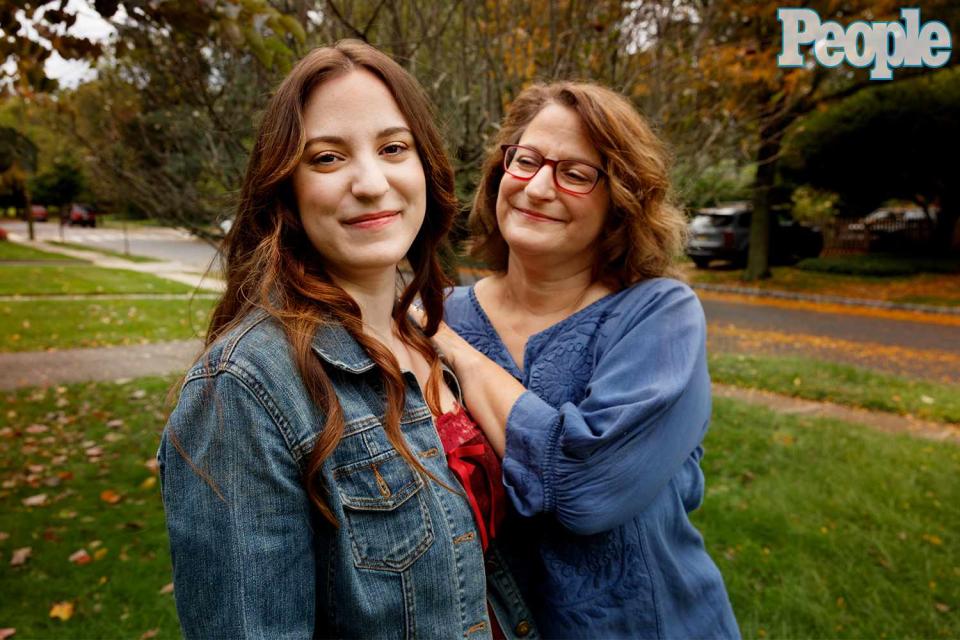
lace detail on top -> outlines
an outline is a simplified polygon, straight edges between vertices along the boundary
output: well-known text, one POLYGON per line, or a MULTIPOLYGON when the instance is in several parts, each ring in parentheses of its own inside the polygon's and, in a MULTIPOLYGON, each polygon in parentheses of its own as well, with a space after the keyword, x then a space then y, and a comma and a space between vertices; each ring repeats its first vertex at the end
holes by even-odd
POLYGON ((459 403, 454 411, 442 414, 436 420, 437 430, 443 445, 449 467, 459 479, 467 495, 481 538, 482 548, 486 550, 505 514, 506 498, 501 479, 501 465, 499 459, 481 430, 459 403))

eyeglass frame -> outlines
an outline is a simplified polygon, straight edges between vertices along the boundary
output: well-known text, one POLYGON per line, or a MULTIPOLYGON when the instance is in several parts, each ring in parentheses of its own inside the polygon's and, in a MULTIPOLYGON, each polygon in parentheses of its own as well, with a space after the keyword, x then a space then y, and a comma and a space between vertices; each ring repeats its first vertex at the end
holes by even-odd
POLYGON ((572 195, 589 195, 596 187, 602 178, 607 175, 606 171, 588 162, 572 159, 550 159, 536 149, 528 146, 516 144, 505 144, 500 147, 503 154, 503 159, 501 165, 504 171, 513 178, 519 180, 526 182, 532 180, 544 166, 550 166, 553 170, 553 182, 555 187, 562 192, 572 195), (557 165, 564 162, 573 162, 590 167, 598 172, 597 178, 589 190, 584 192, 577 191, 573 191, 560 185, 557 174, 557 165), (533 174, 527 177, 518 176, 510 172, 507 165, 507 151, 512 148, 521 149, 535 153, 542 159, 542 163, 533 174))

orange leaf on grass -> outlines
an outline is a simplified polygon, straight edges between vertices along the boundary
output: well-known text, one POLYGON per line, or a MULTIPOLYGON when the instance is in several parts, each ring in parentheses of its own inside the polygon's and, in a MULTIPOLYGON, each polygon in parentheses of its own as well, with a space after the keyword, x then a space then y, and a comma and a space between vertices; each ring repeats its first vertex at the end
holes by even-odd
POLYGON ((73 563, 77 565, 85 565, 91 563, 92 559, 88 552, 84 549, 80 549, 69 556, 68 560, 73 563))
POLYGON ((16 628, 0 628, 0 640, 6 640, 16 634, 16 628))
POLYGON ((100 497, 101 500, 109 504, 116 504, 122 500, 123 496, 112 489, 108 489, 101 492, 100 497))
POLYGON ((56 618, 62 621, 68 621, 73 616, 75 609, 74 603, 70 601, 66 601, 62 602, 58 602, 53 605, 49 613, 49 618, 56 618))
POLYGON ((166 584, 160 589, 159 593, 164 595, 173 593, 174 589, 174 585, 172 582, 166 584))
POLYGON ((140 640, 148 640, 157 636, 159 632, 159 628, 155 628, 149 630, 145 632, 140 636, 140 640))

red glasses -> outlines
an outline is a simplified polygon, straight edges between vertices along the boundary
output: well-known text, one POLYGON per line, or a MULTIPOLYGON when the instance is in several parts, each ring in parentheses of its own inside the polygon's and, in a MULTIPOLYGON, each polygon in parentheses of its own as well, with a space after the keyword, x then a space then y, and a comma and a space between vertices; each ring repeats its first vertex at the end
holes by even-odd
POLYGON ((506 173, 519 180, 527 181, 533 178, 545 164, 553 168, 553 178, 555 186, 561 191, 576 195, 584 195, 590 193, 596 186, 605 171, 590 164, 577 160, 554 160, 548 159, 534 149, 520 145, 503 145, 501 148, 504 153, 503 167, 506 173))

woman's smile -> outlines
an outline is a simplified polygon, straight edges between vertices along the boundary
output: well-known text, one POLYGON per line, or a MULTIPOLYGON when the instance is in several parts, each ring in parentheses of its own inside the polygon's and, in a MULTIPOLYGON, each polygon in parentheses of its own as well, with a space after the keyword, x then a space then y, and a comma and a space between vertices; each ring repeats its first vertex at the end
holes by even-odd
POLYGON ((564 221, 555 217, 549 216, 541 212, 533 210, 514 206, 514 209, 524 217, 537 222, 544 222, 561 223, 564 221))
POLYGON ((380 229, 389 225, 393 222, 399 219, 402 214, 401 210, 390 210, 364 214, 350 218, 341 223, 349 229, 375 230, 380 229))

